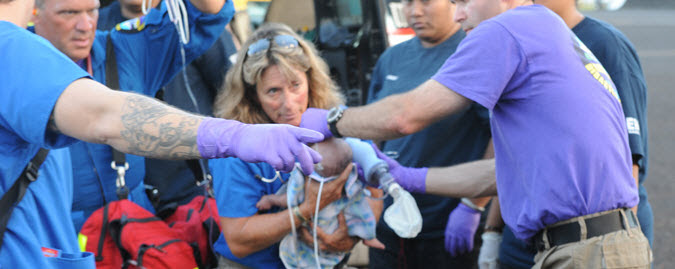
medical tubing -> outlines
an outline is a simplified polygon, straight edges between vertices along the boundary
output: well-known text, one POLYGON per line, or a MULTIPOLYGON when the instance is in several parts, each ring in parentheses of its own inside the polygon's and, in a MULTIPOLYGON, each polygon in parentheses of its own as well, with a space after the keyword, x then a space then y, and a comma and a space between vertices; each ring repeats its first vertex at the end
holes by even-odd
POLYGON ((188 82, 189 81, 186 72, 186 59, 184 46, 181 42, 180 47, 181 56, 182 64, 182 74, 184 81, 184 85, 190 99, 195 109, 198 114, 202 114, 200 110, 195 96, 188 82))
POLYGON ((294 256, 296 260, 296 264, 299 264, 299 258, 297 254, 297 235, 294 218, 292 211, 292 205, 290 200, 292 197, 287 192, 287 210, 289 214, 291 224, 291 228, 292 240, 291 239, 292 244, 292 248, 295 252, 294 256))
MULTIPOLYGON (((208 247, 212 255, 213 253, 214 257, 217 257, 217 254, 212 246, 213 246, 212 237, 213 225, 214 221, 210 221, 212 222, 209 222, 208 242, 210 247, 208 247)), ((212 210, 210 206, 209 200, 208 185, 204 185, 200 186, 203 188, 204 197, 208 212, 208 214, 211 214, 212 210)), ((203 165, 201 169, 204 169, 203 165)), ((209 180, 205 178, 204 180, 209 180)), ((201 163, 200 161, 200 165, 201 167, 201 163)))
MULTIPOLYGON (((186 68, 186 60, 184 44, 188 44, 182 40, 184 40, 182 34, 177 25, 177 30, 181 40, 179 44, 180 48, 181 58, 182 64, 181 66, 182 70, 181 72, 183 77, 185 89, 195 109, 198 114, 202 114, 199 108, 196 98, 188 81, 187 73, 186 68)), ((198 162, 203 175, 203 182, 199 184, 203 187, 204 193, 204 199, 207 199, 207 209, 210 215, 211 210, 210 205, 208 202, 209 195, 208 194, 208 185, 210 184, 206 167, 204 163, 205 159, 199 159, 198 162)), ((146 14, 150 11, 151 5, 152 0, 143 0, 142 9, 143 13, 146 14), (146 5, 146 1, 150 3, 146 5), (149 7, 146 10, 146 6, 149 7)), ((211 242, 212 234, 213 227, 209 227, 209 245, 212 246, 214 242, 211 242)), ((187 25, 187 15, 185 12, 185 7, 181 1, 179 1, 182 6, 183 10, 184 17, 187 25)), ((172 6, 167 4, 168 12, 171 19, 172 6)), ((215 254, 212 249, 211 248, 212 254, 215 254)), ((188 42, 189 40, 189 31, 188 34, 188 42)), ((209 225, 213 225, 213 221, 209 225)), ((172 2, 170 0, 166 2, 172 2)))
POLYGON ((317 266, 317 268, 321 269, 320 258, 318 248, 317 234, 317 230, 319 214, 319 210, 320 206, 322 189, 325 182, 321 181, 320 182, 320 183, 317 196, 314 218, 313 237, 313 241, 315 258, 317 266))
POLYGON ((185 5, 182 0, 166 0, 167 11, 170 19, 176 27, 180 40, 184 44, 188 44, 190 40, 189 23, 187 12, 185 5))
POLYGON ((271 179, 263 177, 260 175, 255 174, 256 179, 258 179, 266 183, 272 183, 277 180, 277 179, 282 180, 280 173, 281 172, 276 171, 275 174, 276 175, 272 178, 271 179))
MULTIPOLYGON (((185 53, 184 44, 180 43, 180 48, 182 64, 182 70, 181 72, 183 77, 185 89, 188 94, 195 109, 198 114, 202 114, 200 110, 196 99, 194 95, 191 87, 188 82, 188 78, 186 72, 186 60, 185 53)), ((204 185, 205 199, 208 199, 209 196, 207 196, 208 193, 207 189, 209 187, 205 185, 210 183, 210 179, 209 179, 204 159, 199 159, 198 162, 203 176, 203 180, 206 184, 201 182, 201 185, 204 185)), ((211 235, 212 227, 209 227, 209 245, 211 246, 213 245, 211 241, 211 235)), ((207 202, 209 212, 212 212, 209 203, 207 202)))
POLYGON ((154 0, 142 0, 142 13, 145 15, 147 15, 152 7, 152 1, 154 0))
MULTIPOLYGON (((186 60, 184 44, 179 42, 180 48, 182 64, 181 66, 182 70, 181 71, 183 79, 184 86, 187 93, 194 107, 197 114, 204 114, 200 111, 198 103, 190 85, 187 75, 186 66, 186 60)), ((206 167, 203 162, 206 160, 200 159, 198 162, 202 171, 204 180, 207 178, 206 167)))

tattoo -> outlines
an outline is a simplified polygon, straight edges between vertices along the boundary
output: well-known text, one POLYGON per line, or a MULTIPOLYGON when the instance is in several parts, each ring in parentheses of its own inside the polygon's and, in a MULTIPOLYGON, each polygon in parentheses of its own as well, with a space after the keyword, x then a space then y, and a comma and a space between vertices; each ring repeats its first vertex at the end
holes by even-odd
POLYGON ((56 124, 55 120, 54 113, 52 112, 48 121, 47 128, 48 130, 53 132, 56 133, 61 133, 57 125, 56 124))
POLYGON ((201 158, 197 148, 196 137, 199 121, 199 117, 190 115, 162 104, 152 99, 145 97, 132 95, 126 98, 122 111, 122 119, 123 129, 121 133, 122 138, 128 143, 128 152, 137 155, 167 159, 186 159, 201 158))

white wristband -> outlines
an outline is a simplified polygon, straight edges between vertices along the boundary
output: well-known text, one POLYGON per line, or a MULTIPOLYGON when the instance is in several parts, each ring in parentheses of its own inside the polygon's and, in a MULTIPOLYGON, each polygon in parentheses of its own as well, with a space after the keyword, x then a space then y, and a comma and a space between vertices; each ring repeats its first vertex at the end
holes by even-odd
POLYGON ((461 203, 469 207, 470 208, 480 212, 484 212, 485 210, 485 208, 484 207, 480 207, 474 204, 470 199, 466 198, 461 198, 461 203))

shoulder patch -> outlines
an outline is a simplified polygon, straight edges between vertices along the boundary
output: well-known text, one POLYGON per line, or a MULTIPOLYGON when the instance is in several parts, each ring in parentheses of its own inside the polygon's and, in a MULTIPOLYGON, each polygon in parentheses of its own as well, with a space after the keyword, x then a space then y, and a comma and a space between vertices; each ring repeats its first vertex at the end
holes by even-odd
POLYGON ((635 118, 631 117, 627 117, 626 120, 628 132, 630 134, 640 135, 640 126, 639 121, 635 118))
POLYGON ((142 16, 142 17, 131 19, 120 23, 115 26, 115 30, 125 33, 136 33, 142 31, 145 27, 145 16, 142 16))

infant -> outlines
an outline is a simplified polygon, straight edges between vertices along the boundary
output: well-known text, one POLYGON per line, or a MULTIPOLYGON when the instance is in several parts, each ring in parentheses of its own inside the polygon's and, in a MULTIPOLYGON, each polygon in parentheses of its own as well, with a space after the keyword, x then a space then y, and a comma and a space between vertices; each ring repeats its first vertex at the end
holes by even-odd
MULTIPOLYGON (((328 234, 333 233, 338 227, 338 213, 343 212, 347 225, 349 235, 359 237, 365 240, 374 240, 376 223, 375 218, 368 204, 364 191, 364 186, 357 178, 356 165, 352 171, 344 187, 343 197, 328 205, 321 210, 318 215, 318 227, 328 234)), ((311 180, 320 179, 334 179, 352 162, 352 152, 349 146, 344 140, 332 138, 314 145, 314 149, 322 155, 323 161, 315 167, 316 172, 309 176, 311 180)), ((284 207, 289 206, 296 206, 304 200, 304 189, 305 177, 299 169, 293 170, 285 187, 281 189, 279 193, 272 195, 264 195, 256 205, 260 210, 266 210, 274 206, 284 207)), ((282 239, 279 254, 286 268, 305 268, 309 267, 317 268, 312 245, 308 245, 289 234, 282 239)), ((332 268, 344 258, 347 253, 320 251, 320 262, 322 268, 332 268)))

